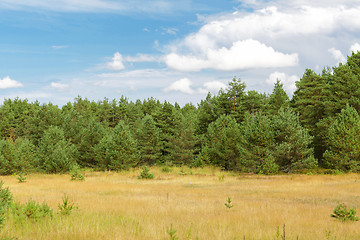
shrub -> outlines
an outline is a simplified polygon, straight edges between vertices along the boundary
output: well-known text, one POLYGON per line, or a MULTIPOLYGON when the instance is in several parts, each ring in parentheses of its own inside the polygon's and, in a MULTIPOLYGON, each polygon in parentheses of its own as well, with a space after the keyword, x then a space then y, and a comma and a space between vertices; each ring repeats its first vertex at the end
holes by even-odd
POLYGON ((64 215, 71 215, 69 214, 73 211, 72 210, 79 208, 74 204, 76 203, 71 203, 67 195, 64 195, 64 196, 62 200, 62 204, 59 203, 58 206, 58 208, 61 214, 64 215))
POLYGON ((155 176, 148 171, 150 171, 145 165, 144 167, 143 165, 142 170, 139 176, 138 175, 138 179, 153 179, 154 177, 155 176))
POLYGON ((0 184, 0 227, 1 227, 5 219, 6 218, 4 216, 5 212, 10 205, 12 201, 12 195, 8 188, 3 188, 3 185, 4 183, 1 179, 0 184))
POLYGON ((85 180, 85 179, 80 170, 80 166, 76 164, 75 164, 70 172, 71 180, 78 180, 82 181, 85 180))
POLYGON ((341 203, 336 206, 333 212, 334 213, 330 216, 338 219, 343 222, 348 221, 358 221, 359 219, 360 218, 356 216, 356 209, 347 207, 344 203, 341 203))
POLYGON ((22 183, 26 181, 26 174, 24 173, 20 173, 17 178, 20 184, 21 183, 22 183))

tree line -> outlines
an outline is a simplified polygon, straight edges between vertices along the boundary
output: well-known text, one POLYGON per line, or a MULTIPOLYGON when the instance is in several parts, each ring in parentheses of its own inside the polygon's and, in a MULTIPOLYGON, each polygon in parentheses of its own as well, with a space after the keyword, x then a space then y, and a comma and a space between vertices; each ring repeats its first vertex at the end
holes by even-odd
POLYGON ((18 99, 6 99, 0 107, 0 175, 24 172, 41 171, 52 173, 61 173, 69 171, 75 166, 87 167, 99 170, 121 170, 144 165, 170 164, 196 166, 214 165, 229 170, 267 174, 275 174, 279 172, 294 172, 309 169, 320 168, 355 172, 360 170, 360 59, 360 52, 349 56, 346 63, 330 68, 326 68, 319 74, 310 69, 306 69, 303 76, 296 84, 297 89, 290 100, 279 80, 275 83, 271 94, 260 93, 254 90, 246 91, 246 84, 240 79, 233 78, 226 88, 213 95, 209 93, 197 106, 190 103, 180 107, 177 103, 161 102, 153 98, 133 102, 124 97, 111 100, 106 98, 97 102, 79 97, 60 108, 50 103, 44 104, 18 99))

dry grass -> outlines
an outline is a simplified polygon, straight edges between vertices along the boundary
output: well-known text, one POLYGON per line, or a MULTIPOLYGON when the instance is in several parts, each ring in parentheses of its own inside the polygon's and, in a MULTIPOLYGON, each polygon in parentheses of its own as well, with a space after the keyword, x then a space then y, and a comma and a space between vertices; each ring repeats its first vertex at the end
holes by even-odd
POLYGON ((180 169, 175 167, 171 173, 163 173, 160 168, 152 168, 151 172, 156 176, 154 180, 138 180, 139 169, 124 173, 85 172, 85 181, 70 181, 70 175, 50 175, 34 174, 27 177, 27 183, 19 183, 15 176, 2 177, 15 199, 24 202, 32 199, 41 202, 45 201, 55 210, 65 194, 80 207, 68 217, 55 214, 53 219, 34 221, 17 222, 13 219, 7 219, 0 236, 14 236, 22 239, 169 239, 166 229, 172 224, 179 239, 244 239, 276 239, 277 227, 282 234, 282 226, 286 223, 286 239, 360 239, 360 223, 342 223, 330 217, 333 209, 341 201, 350 206, 360 207, 360 176, 355 174, 333 176, 325 175, 308 176, 304 175, 267 176, 226 174, 223 181, 219 181, 219 176, 224 174, 215 169, 184 169, 188 175, 179 175, 180 169), (224 205, 228 196, 232 199, 234 207, 228 210, 224 205))

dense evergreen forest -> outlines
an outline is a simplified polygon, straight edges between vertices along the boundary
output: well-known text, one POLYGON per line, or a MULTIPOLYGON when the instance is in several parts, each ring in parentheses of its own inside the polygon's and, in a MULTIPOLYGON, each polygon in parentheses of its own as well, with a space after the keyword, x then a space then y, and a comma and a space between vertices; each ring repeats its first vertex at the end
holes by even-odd
POLYGON ((296 83, 297 89, 290 100, 280 81, 276 82, 271 94, 260 93, 256 91, 246 91, 246 84, 236 77, 230 81, 227 89, 220 90, 215 96, 210 94, 196 106, 188 104, 182 107, 151 98, 146 100, 133 102, 124 97, 112 100, 106 99, 96 102, 79 97, 60 108, 52 104, 30 103, 26 100, 17 99, 6 99, 0 107, 0 174, 27 173, 34 171, 42 171, 50 173, 64 173, 76 166, 93 168, 97 170, 120 170, 143 165, 168 164, 196 166, 215 165, 227 170, 267 174, 274 174, 280 172, 295 172, 307 169, 327 169, 356 172, 360 170, 360 67, 360 52, 348 57, 347 63, 331 68, 325 68, 320 75, 307 68, 301 79, 296 83))

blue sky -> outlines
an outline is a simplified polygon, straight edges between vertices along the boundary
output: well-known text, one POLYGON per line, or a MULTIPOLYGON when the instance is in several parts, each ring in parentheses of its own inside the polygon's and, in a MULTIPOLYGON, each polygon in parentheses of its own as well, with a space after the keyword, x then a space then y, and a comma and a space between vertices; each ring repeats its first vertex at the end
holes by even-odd
POLYGON ((79 96, 97 101, 106 97, 110 99, 119 98, 123 95, 132 100, 154 97, 162 101, 178 102, 182 105, 188 102, 198 103, 209 91, 215 93, 235 76, 242 79, 247 85, 248 90, 254 89, 260 92, 271 92, 275 80, 280 78, 290 96, 295 89, 295 82, 300 79, 307 67, 319 72, 326 66, 333 66, 346 61, 346 56, 353 51, 360 50, 360 7, 357 0, 320 0, 315 2, 307 0, 248 0, 242 1, 206 0, 185 0, 181 1, 159 0, 150 1, 140 0, 127 1, 117 0, 0 0, 0 99, 19 97, 30 101, 51 102, 60 106, 79 96))

